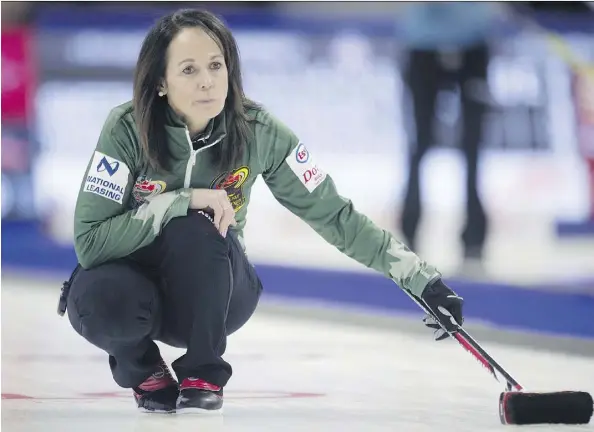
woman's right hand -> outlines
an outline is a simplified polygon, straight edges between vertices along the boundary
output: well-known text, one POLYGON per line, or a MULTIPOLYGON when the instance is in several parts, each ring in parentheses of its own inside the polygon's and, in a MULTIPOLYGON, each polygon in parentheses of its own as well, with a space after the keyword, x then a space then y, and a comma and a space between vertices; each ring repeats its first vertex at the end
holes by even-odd
POLYGON ((225 190, 221 189, 193 189, 192 191, 189 208, 197 210, 211 210, 214 214, 214 222, 215 226, 222 236, 226 237, 228 226, 236 226, 235 213, 225 190))

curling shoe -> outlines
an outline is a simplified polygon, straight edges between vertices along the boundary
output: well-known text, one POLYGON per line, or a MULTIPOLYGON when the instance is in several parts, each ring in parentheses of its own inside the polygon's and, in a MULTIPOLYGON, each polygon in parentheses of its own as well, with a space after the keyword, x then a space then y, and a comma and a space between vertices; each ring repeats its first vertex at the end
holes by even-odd
POLYGON ((173 377, 166 363, 162 359, 157 366, 154 373, 141 384, 133 389, 134 393, 134 398, 140 411, 151 413, 175 413, 176 407, 176 403, 179 393, 179 387, 177 382, 173 377))
POLYGON ((209 414, 222 413, 223 399, 223 388, 209 383, 199 378, 186 378, 181 382, 179 396, 177 400, 177 405, 176 410, 178 414, 186 413, 209 414))

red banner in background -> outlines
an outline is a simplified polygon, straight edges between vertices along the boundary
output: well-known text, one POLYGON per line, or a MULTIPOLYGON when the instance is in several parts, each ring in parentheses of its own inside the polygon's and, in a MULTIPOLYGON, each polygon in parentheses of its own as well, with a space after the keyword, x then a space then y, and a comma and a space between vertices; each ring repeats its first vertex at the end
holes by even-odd
POLYGON ((31 48, 31 33, 28 28, 21 27, 2 30, 1 37, 1 109, 2 121, 15 121, 21 123, 28 123, 30 112, 30 105, 34 97, 34 63, 31 48))

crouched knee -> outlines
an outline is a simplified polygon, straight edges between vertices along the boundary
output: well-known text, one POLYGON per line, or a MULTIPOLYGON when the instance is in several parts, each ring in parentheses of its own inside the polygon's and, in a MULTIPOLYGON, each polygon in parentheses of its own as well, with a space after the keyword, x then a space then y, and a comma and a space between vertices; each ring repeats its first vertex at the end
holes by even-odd
POLYGON ((73 281, 68 298, 67 309, 70 322, 76 331, 91 342, 96 343, 104 339, 119 340, 136 340, 153 332, 160 319, 160 301, 158 289, 154 282, 140 273, 124 265, 112 264, 108 264, 91 269, 81 271, 73 281))
POLYGON ((216 228, 214 224, 209 217, 196 211, 190 211, 187 216, 172 219, 163 229, 161 235, 163 241, 169 251, 176 251, 182 253, 189 253, 198 249, 202 249, 227 251, 227 246, 225 240, 216 228))

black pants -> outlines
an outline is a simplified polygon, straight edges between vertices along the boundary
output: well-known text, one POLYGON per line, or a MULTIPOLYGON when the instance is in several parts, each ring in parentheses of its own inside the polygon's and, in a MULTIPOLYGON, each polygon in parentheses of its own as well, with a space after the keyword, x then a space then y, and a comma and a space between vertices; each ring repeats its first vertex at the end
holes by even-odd
POLYGON ((91 343, 109 353, 109 362, 116 384, 126 388, 136 387, 152 374, 161 357, 156 341, 188 350, 171 365, 180 381, 187 377, 198 377, 218 386, 225 386, 232 373, 232 366, 222 359, 226 347, 226 338, 245 324, 256 309, 262 287, 253 267, 248 261, 235 234, 230 230, 226 238, 222 237, 211 222, 202 215, 192 212, 188 216, 173 219, 152 244, 123 259, 112 261, 88 270, 80 270, 75 274, 69 291, 67 310, 70 321, 75 330, 91 343))
POLYGON ((409 55, 408 64, 404 72, 404 80, 412 98, 416 144, 411 151, 409 175, 402 217, 402 229, 408 246, 414 250, 418 224, 422 215, 419 178, 421 161, 433 143, 434 125, 436 102, 439 91, 447 84, 458 84, 461 95, 461 112, 463 123, 461 142, 461 148, 465 157, 467 169, 466 184, 466 223, 461 237, 466 256, 481 256, 486 236, 487 226, 487 219, 477 191, 477 170, 479 149, 482 138, 483 122, 487 108, 485 100, 486 82, 489 54, 488 46, 480 45, 459 53, 460 66, 452 70, 445 67, 438 51, 420 50, 412 50, 409 55), (484 84, 484 89, 479 88, 484 84))

